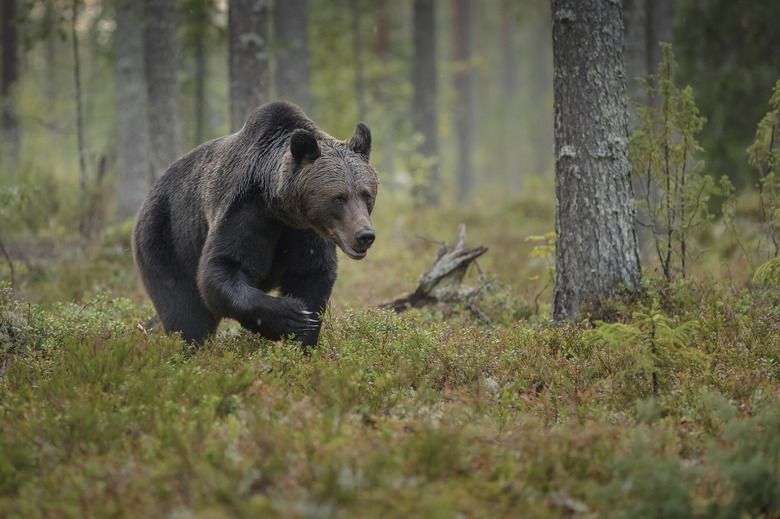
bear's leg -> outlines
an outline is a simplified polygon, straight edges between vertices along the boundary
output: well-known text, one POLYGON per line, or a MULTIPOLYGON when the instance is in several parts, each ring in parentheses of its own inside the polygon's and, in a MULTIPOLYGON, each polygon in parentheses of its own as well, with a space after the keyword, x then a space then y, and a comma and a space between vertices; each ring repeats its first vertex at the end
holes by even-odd
POLYGON ((318 322, 314 313, 308 311, 301 299, 283 296, 275 297, 268 294, 246 282, 247 274, 233 266, 226 268, 221 261, 213 261, 201 266, 198 280, 201 294, 212 314, 235 319, 245 328, 272 340, 278 340, 287 335, 292 334, 299 336, 312 329, 317 328, 318 322))
POLYGON ((166 332, 179 332, 184 340, 191 344, 201 346, 208 337, 215 334, 219 321, 208 310, 201 301, 200 296, 195 285, 191 283, 191 287, 180 289, 173 294, 162 296, 169 299, 159 306, 155 303, 156 308, 165 308, 160 314, 160 319, 166 332))
POLYGON ((191 344, 202 345, 208 336, 215 333, 219 322, 204 305, 200 297, 197 287, 193 281, 188 280, 183 276, 173 276, 147 284, 147 289, 166 333, 179 332, 184 340, 191 344))
POLYGON ((288 271, 282 277, 280 288, 280 294, 302 301, 307 310, 318 316, 318 326, 312 330, 296 336, 296 339, 301 341, 304 347, 316 346, 320 332, 321 322, 321 315, 325 310, 336 279, 335 269, 331 271, 316 271, 307 273, 288 271))

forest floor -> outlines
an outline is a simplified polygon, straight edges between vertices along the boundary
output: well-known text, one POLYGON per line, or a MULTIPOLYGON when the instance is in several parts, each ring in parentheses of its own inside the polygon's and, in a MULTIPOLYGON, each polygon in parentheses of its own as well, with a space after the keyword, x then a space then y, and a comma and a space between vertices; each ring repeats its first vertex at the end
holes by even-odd
MULTIPOLYGON (((632 301, 610 302, 615 327, 584 320, 557 328, 550 321, 550 246, 543 236, 554 228, 552 200, 531 196, 498 204, 482 199, 475 209, 416 210, 380 200, 375 217, 377 242, 365 260, 356 263, 340 255, 340 274, 317 349, 305 357, 293 341, 264 341, 227 322, 207 345, 193 354, 177 339, 143 327, 153 311, 141 289, 129 254, 129 225, 107 230, 84 254, 60 245, 53 256, 17 258, 15 291, 5 284, 0 295, 0 517, 209 517, 421 517, 780 517, 780 290, 752 285, 731 246, 701 254, 688 278, 668 282, 656 276, 648 260, 643 295, 632 301), (430 266, 442 242, 451 242, 458 223, 466 223, 468 245, 490 247, 478 265, 493 287, 477 305, 491 321, 488 325, 461 307, 394 313, 377 306, 413 291, 420 275, 430 266)), ((703 236, 701 250, 720 240, 703 236)))

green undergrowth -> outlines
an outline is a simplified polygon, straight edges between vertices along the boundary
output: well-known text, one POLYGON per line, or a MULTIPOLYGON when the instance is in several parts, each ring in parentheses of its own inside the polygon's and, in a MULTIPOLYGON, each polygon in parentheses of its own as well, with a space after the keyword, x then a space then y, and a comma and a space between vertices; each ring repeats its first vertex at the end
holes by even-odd
POLYGON ((780 293, 691 278, 670 284, 651 278, 642 299, 629 304, 616 302, 614 312, 627 338, 623 341, 605 325, 571 324, 559 328, 545 322, 516 321, 494 327, 461 319, 443 321, 423 313, 394 314, 381 309, 347 310, 326 317, 319 347, 306 357, 293 341, 269 342, 229 327, 195 353, 179 340, 143 328, 149 309, 105 293, 82 304, 57 304, 46 308, 14 299, 6 287, 0 299, 0 517, 304 517, 780 517, 780 293), (653 322, 674 340, 660 333, 652 343, 653 322))

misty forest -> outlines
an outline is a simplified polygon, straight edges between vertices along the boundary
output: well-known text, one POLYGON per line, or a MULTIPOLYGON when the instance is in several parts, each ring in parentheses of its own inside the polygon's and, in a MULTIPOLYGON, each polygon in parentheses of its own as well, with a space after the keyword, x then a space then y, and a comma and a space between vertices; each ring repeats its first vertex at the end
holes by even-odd
POLYGON ((383 518, 780 518, 780 1, 765 0, 1 0, 0 30, 0 517, 383 518), (146 251, 168 269, 159 280, 133 258, 151 242, 138 238, 144 200, 163 185, 174 205, 154 208, 177 226, 143 223, 169 242, 185 240, 193 253, 159 247, 146 251), (243 140, 257 108, 274 100, 296 104, 333 141, 264 117, 278 132, 243 140), (337 185, 369 185, 352 198, 332 195, 334 172, 312 173, 340 149, 339 175, 363 175, 337 185), (333 292, 299 265, 334 264, 339 261, 333 292), (171 323, 180 318, 199 326, 198 307, 214 326, 202 339, 171 323), (308 215, 314 205, 332 221, 288 220, 279 206, 308 215), (195 148, 213 176, 200 178, 196 158, 177 160, 195 148), (298 329, 281 318, 283 303, 295 308, 298 329), (351 229, 358 251, 327 225, 351 229), (229 285, 217 317, 215 291, 229 285), (248 150, 275 148, 258 163, 248 150), (376 170, 378 193, 365 181, 376 170))

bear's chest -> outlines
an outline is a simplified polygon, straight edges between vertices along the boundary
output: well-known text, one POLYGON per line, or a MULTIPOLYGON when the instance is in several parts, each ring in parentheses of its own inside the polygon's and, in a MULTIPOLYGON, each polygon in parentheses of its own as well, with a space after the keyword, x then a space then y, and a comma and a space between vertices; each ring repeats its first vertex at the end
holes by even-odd
POLYGON ((280 240, 273 251, 272 260, 263 278, 259 280, 258 288, 266 292, 279 287, 285 273, 289 270, 291 266, 297 264, 296 257, 298 251, 285 245, 284 240, 280 240))

